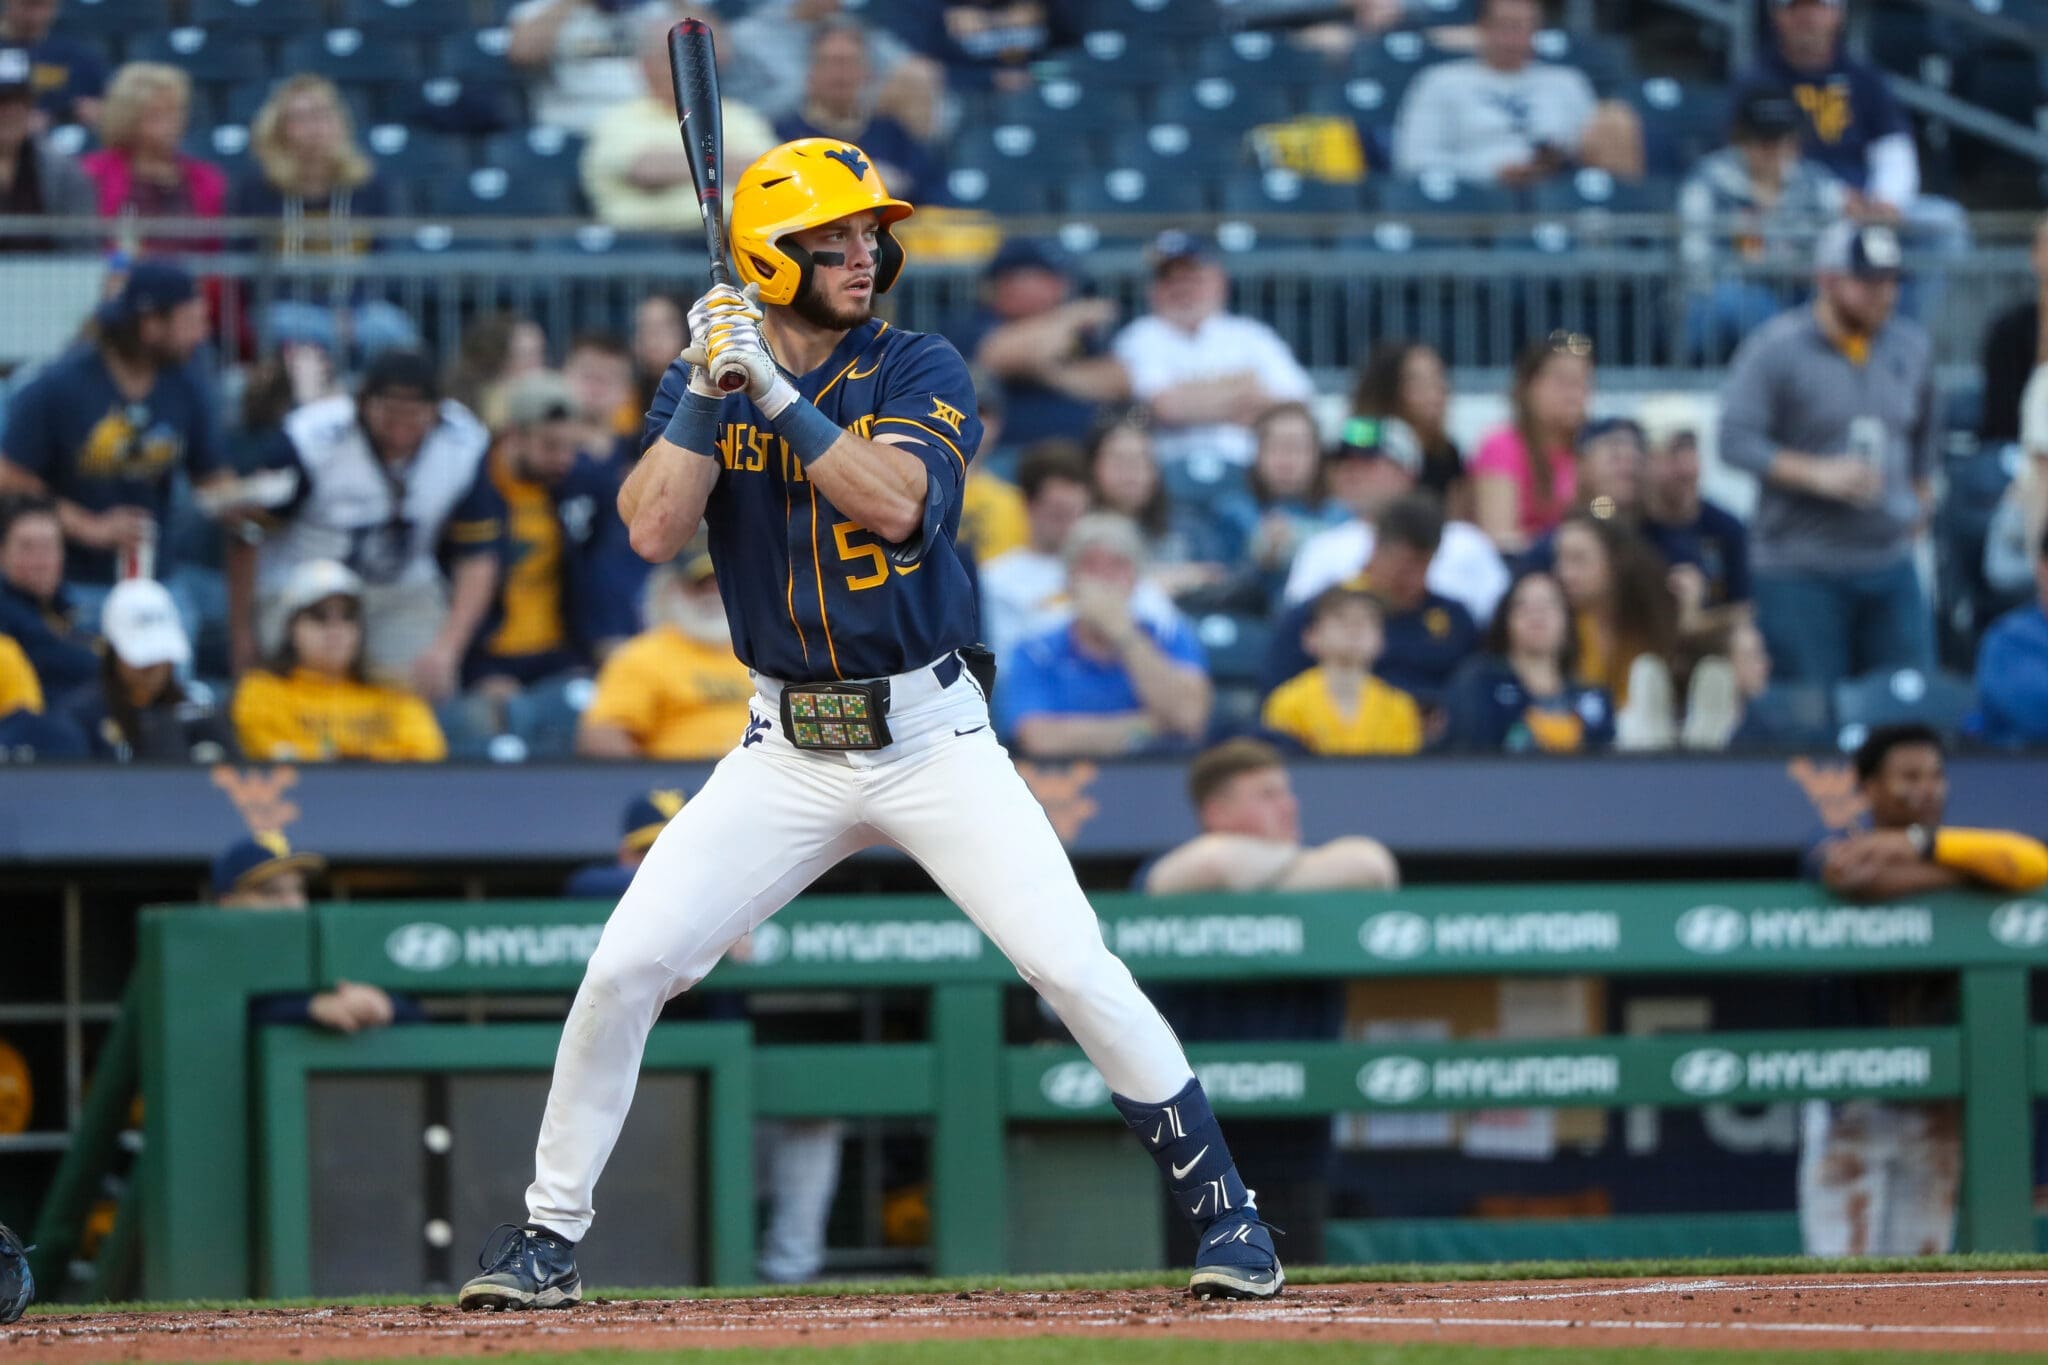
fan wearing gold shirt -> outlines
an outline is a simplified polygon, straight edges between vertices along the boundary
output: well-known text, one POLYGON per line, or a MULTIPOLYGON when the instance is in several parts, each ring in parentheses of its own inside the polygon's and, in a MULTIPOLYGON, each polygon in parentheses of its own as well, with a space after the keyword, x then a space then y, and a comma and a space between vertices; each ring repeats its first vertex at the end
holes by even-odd
POLYGON ((1267 697, 1261 716, 1266 728, 1295 739, 1312 753, 1327 755, 1410 754, 1423 747, 1423 722, 1415 699, 1372 674, 1384 643, 1383 610, 1378 599, 1364 592, 1340 586, 1326 590, 1316 601, 1302 643, 1317 665, 1287 681, 1267 697))
POLYGON ((730 631, 708 551, 701 540, 649 577, 645 614, 649 628, 615 649, 598 676, 595 696, 581 717, 577 738, 577 753, 596 758, 717 759, 730 752, 748 729, 748 699, 755 691, 749 671, 733 654, 730 631))

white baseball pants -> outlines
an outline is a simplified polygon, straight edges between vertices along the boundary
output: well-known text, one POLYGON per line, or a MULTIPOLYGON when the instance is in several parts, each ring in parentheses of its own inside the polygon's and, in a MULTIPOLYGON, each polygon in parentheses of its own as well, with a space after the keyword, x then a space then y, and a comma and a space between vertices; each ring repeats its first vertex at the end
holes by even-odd
POLYGON ((566 1021, 536 1153, 537 1175, 527 1194, 530 1220, 577 1241, 594 1218, 593 1191, 633 1099, 646 1038, 664 1003, 700 981, 734 942, 766 920, 824 871, 861 848, 890 844, 914 858, 1056 1012, 1114 1092, 1145 1103, 1163 1103, 1183 1088, 1192 1074, 1177 1038, 1106 944, 1054 829, 992 732, 986 699, 964 670, 948 688, 927 668, 891 678, 890 746, 874 753, 822 754, 797 750, 779 732, 779 682, 759 677, 747 742, 732 751, 658 838, 608 922, 566 1021))
POLYGON ((1953 1250, 1961 1163, 1959 1120, 1955 1104, 1808 1101, 1801 1107, 1802 1136, 1798 1177, 1798 1206, 1804 1251, 1811 1256, 1923 1256, 1953 1250))

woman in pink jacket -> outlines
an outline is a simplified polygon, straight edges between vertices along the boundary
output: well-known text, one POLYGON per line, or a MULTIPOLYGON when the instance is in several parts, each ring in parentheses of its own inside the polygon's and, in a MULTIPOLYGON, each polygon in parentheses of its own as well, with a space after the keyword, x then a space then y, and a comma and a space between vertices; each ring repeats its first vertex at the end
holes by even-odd
MULTIPOLYGON (((221 168, 183 153, 179 148, 187 130, 191 90, 189 78, 178 67, 137 61, 119 68, 107 91, 101 126, 103 148, 82 158, 80 164, 97 187, 98 210, 103 217, 163 217, 218 218, 223 215, 228 184, 221 168)), ((187 237, 140 243, 143 250, 176 253, 219 250, 219 240, 197 240, 187 237)))

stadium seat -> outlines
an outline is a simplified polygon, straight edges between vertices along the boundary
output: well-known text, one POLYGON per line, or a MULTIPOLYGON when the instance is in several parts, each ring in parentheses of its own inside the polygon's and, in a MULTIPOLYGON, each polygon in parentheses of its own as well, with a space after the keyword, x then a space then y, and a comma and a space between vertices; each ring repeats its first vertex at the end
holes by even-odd
POLYGON ((422 79, 418 63, 410 48, 388 42, 375 42, 359 28, 335 28, 287 42, 280 57, 283 68, 290 71, 313 71, 341 83, 365 86, 387 86, 413 84, 422 79))
POLYGON ((446 0, 344 0, 340 13, 341 23, 372 35, 439 38, 466 31, 472 27, 466 6, 446 0))
POLYGON ((1196 214, 1209 212, 1208 196, 1202 183, 1182 175, 1151 176, 1135 167, 1120 167, 1101 174, 1085 174, 1071 179, 1064 188, 1067 211, 1081 215, 1116 214, 1196 214))
POLYGON ((1929 672, 1909 668, 1872 673, 1837 684, 1833 693, 1835 720, 1841 728, 1843 748, 1854 748, 1848 737, 1850 730, 1908 721, 1921 721, 1948 735, 1955 735, 1976 702, 1971 680, 1939 671, 1929 672))
POLYGON ((437 76, 452 77, 474 87, 499 86, 517 86, 523 83, 523 77, 508 61, 509 30, 501 26, 453 35, 443 40, 436 51, 435 72, 437 76))
POLYGON ((1256 684, 1262 673, 1271 631, 1269 623, 1263 617, 1234 613, 1213 613, 1199 618, 1195 623, 1196 632, 1204 647, 1209 675, 1219 686, 1256 684))
POLYGON ((1561 29, 1548 29, 1539 33, 1535 42, 1536 56, 1544 61, 1573 67, 1583 73, 1601 98, 1620 95, 1631 82, 1632 68, 1626 49, 1618 40, 1600 35, 1580 35, 1561 29))
POLYGON ((229 123, 219 125, 188 136, 186 149, 190 154, 218 165, 227 174, 231 184, 239 183, 252 172, 254 165, 251 153, 250 130, 245 125, 229 123))
POLYGON ((455 217, 565 217, 573 211, 574 195, 568 183, 554 178, 516 175, 497 165, 487 165, 464 176, 426 186, 425 203, 430 213, 455 217))
POLYGON ((955 169, 975 169, 986 173, 991 180, 1006 179, 1041 184, 1056 183, 1072 170, 1070 148, 1061 146, 1029 124, 1003 124, 964 131, 951 143, 946 162, 955 169))
POLYGON ((75 158, 98 149, 99 143, 92 130, 80 124, 62 124, 51 128, 45 139, 50 149, 62 155, 75 158))
POLYGON ((1946 63, 1945 54, 1956 50, 1948 41, 1949 34, 1938 18, 1919 5, 1880 2, 1867 7, 1865 18, 1865 39, 1869 58, 1881 68, 1909 75, 1938 74, 1923 71, 1923 63, 1930 55, 1946 63))
POLYGON ((392 94, 385 102, 388 110, 406 123, 444 134, 486 135, 504 132, 522 125, 517 92, 502 85, 476 85, 453 76, 433 76, 421 83, 415 91, 392 94))
POLYGON ((1085 33, 1077 47, 1068 53, 1063 73, 1093 89, 1130 92, 1171 76, 1173 68, 1166 55, 1147 44, 1132 42, 1130 35, 1115 29, 1097 29, 1085 33))
POLYGON ((197 83, 219 84, 247 81, 271 69, 260 41, 188 25, 151 34, 130 47, 131 59, 167 63, 183 70, 197 83))
POLYGON ((2017 52, 1984 52, 1966 60, 1960 90, 1964 99, 2033 129, 2042 106, 2048 103, 2048 90, 2044 90, 2042 65, 2036 56, 2017 52))
POLYGON ((549 180, 573 187, 580 186, 578 170, 585 139, 551 126, 538 125, 492 137, 484 143, 480 166, 505 170, 522 186, 529 181, 549 180))
POLYGON ((993 123, 1027 123, 1049 134, 1072 136, 1130 127, 1143 121, 1136 95, 1088 89, 1079 81, 1069 78, 1057 78, 1039 83, 1031 89, 998 97, 991 111, 993 123))
POLYGON ((1005 174, 998 168, 970 165, 954 167, 946 176, 947 193, 957 207, 1002 215, 1039 215, 1050 210, 1052 197, 1050 188, 1037 180, 1005 174))
POLYGON ((375 161, 380 174, 395 183, 421 183, 466 175, 470 167, 470 159, 464 142, 458 137, 416 130, 404 124, 385 123, 370 126, 363 134, 364 145, 375 161))
POLYGON ((1258 214, 1291 213, 1318 214, 1356 214, 1362 209, 1362 184, 1338 184, 1311 179, 1288 170, 1275 169, 1266 171, 1249 171, 1234 176, 1224 184, 1222 209, 1229 213, 1258 214))
POLYGON ((1155 104, 1155 117, 1161 122, 1184 124, 1200 136, 1211 136, 1221 133, 1236 134, 1257 124, 1286 121, 1293 113, 1285 90, 1271 85, 1247 85, 1224 76, 1203 76, 1190 84, 1177 84, 1163 89, 1155 104))
POLYGON ((1174 176, 1213 174, 1226 170, 1238 155, 1236 140, 1232 140, 1228 154, 1221 154, 1214 140, 1201 137, 1186 126, 1175 122, 1163 122, 1129 130, 1112 138, 1107 169, 1130 168, 1142 171, 1156 180, 1174 176))
POLYGON ((58 10, 55 31, 66 35, 89 34, 107 35, 156 33, 171 28, 174 24, 170 0, 69 0, 58 10))
POLYGON ((1648 169, 1654 175, 1683 176, 1702 155, 1726 144, 1729 119, 1730 97, 1727 88, 1666 77, 1653 77, 1633 86, 1629 97, 1644 125, 1648 169))
POLYGON ((1495 185, 1463 181, 1448 173, 1439 171, 1412 178, 1388 177, 1381 182, 1380 201, 1382 210, 1389 214, 1421 219, 1433 216, 1503 216, 1517 213, 1520 207, 1514 194, 1495 185))
POLYGON ((248 38, 276 38, 295 37, 316 31, 322 26, 317 8, 307 5, 301 0, 192 0, 191 23, 225 37, 248 38))
POLYGON ((581 713, 588 705, 594 690, 592 682, 585 678, 569 678, 536 684, 508 699, 505 708, 506 729, 525 742, 528 757, 534 759, 565 758, 573 755, 575 733, 581 713))
POLYGON ((1093 18, 1107 26, 1119 28, 1139 39, 1198 40, 1222 31, 1223 19, 1215 0, 1097 0, 1091 8, 1093 18))
POLYGON ((1197 77, 1211 76, 1222 77, 1242 85, 1288 85, 1308 83, 1321 74, 1317 60, 1273 33, 1257 29, 1247 29, 1203 41, 1195 66, 1197 77))
POLYGON ((1772 747, 1818 747, 1834 743, 1837 735, 1828 689, 1816 684, 1774 684, 1761 695, 1750 700, 1746 708, 1749 716, 1768 737, 1772 747))

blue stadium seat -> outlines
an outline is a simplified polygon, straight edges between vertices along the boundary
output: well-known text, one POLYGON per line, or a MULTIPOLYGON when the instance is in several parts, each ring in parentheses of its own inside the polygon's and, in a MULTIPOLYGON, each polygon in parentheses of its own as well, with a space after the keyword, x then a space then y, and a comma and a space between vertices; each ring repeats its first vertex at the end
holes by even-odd
POLYGON ((488 165, 458 178, 426 185, 425 203, 430 213, 454 217, 547 217, 568 216, 574 209, 574 193, 569 183, 555 178, 517 176, 497 165, 488 165))
POLYGON ((1054 154, 1055 144, 1030 124, 1003 124, 964 131, 954 141, 945 159, 955 169, 975 169, 986 173, 992 180, 1000 178, 1044 184, 1056 183, 1073 169, 1067 156, 1054 154))
POLYGON ((1219 685, 1255 685, 1261 676, 1272 628, 1264 618, 1252 614, 1214 613, 1198 618, 1193 625, 1206 653, 1209 676, 1219 685))
POLYGON ((1084 34, 1079 45, 1068 54, 1063 73, 1093 89, 1112 91, 1132 91, 1172 76, 1171 55, 1152 44, 1131 41, 1131 36, 1118 29, 1095 29, 1084 34))
POLYGON ((1320 59, 1288 43, 1284 38, 1261 29, 1248 29, 1204 40, 1197 56, 1196 75, 1224 77, 1242 85, 1258 84, 1284 86, 1313 83, 1323 74, 1320 59))
POLYGON ((1945 60, 1929 71, 1922 64, 1930 57, 1940 58, 1954 50, 1947 27, 1935 16, 1919 6, 1880 3, 1868 6, 1865 18, 1865 41, 1870 59, 1883 69, 1915 76, 1927 74, 1941 76, 1948 68, 1945 60))
POLYGON ((468 152, 462 138, 414 129, 404 124, 384 123, 371 126, 364 131, 363 143, 375 161, 380 174, 393 183, 415 182, 419 183, 452 178, 467 174, 471 164, 468 152))
POLYGON ((1872 673, 1837 684, 1833 693, 1835 720, 1841 728, 1841 747, 1851 750, 1869 727, 1908 721, 1921 721, 1948 735, 1955 735, 1976 702, 1971 680, 1940 671, 1928 672, 1910 668, 1872 673))
POLYGON ((1135 37, 1174 40, 1198 40, 1223 30, 1223 19, 1215 0, 1097 0, 1091 7, 1091 17, 1106 26, 1122 29, 1135 37))
POLYGON ((536 252, 585 257, 598 257, 655 251, 672 253, 695 249, 701 253, 702 239, 700 233, 694 245, 682 234, 625 233, 599 223, 586 223, 569 233, 536 237, 534 244, 536 252))
POLYGON ((416 90, 401 95, 395 91, 386 101, 387 106, 405 122, 446 134, 486 135, 503 132, 523 124, 518 91, 502 84, 479 85, 454 76, 434 76, 422 82, 416 90))
POLYGON ((979 165, 954 166, 945 177, 948 195, 957 207, 1008 216, 1044 214, 1051 208, 1051 187, 1035 179, 1003 173, 1000 167, 992 168, 979 165))
POLYGON ((1081 215, 1112 214, 1188 214, 1209 212, 1209 201, 1204 184, 1183 174, 1150 175, 1134 167, 1119 167, 1102 174, 1085 174, 1071 179, 1064 188, 1068 212, 1081 215))
POLYGON ((523 76, 508 62, 509 29, 493 27, 454 35, 444 39, 436 51, 435 75, 455 78, 471 86, 517 86, 523 83, 523 76))
POLYGON ((1597 94, 1604 98, 1619 95, 1631 82, 1633 68, 1626 49, 1618 40, 1602 35, 1580 35, 1561 29, 1548 29, 1539 33, 1535 44, 1536 54, 1541 60, 1575 68, 1585 75, 1597 94))
POLYGON ((1666 77, 1652 77, 1631 88, 1629 98, 1644 123, 1647 165, 1653 175, 1683 176, 1702 155, 1726 144, 1730 112, 1730 94, 1726 88, 1666 77))
POLYGON ((480 162, 482 166, 506 170, 518 181, 548 179, 574 185, 579 181, 578 170, 585 139, 551 126, 537 125, 520 131, 501 134, 486 140, 480 162))
POLYGON ((1246 171, 1225 182, 1222 208, 1227 213, 1265 214, 1277 213, 1354 214, 1362 209, 1362 185, 1330 183, 1307 178, 1290 170, 1246 171))
MULTIPOLYGON (((1536 186, 1531 194, 1531 209, 1538 214, 1564 215, 1580 237, 1613 240, 1615 236, 1607 219, 1612 215, 1645 215, 1671 212, 1675 201, 1676 189, 1668 180, 1653 179, 1634 184, 1618 180, 1603 170, 1585 168, 1573 174, 1555 177, 1536 186)), ((1658 235, 1654 229, 1631 235, 1652 240, 1658 235)))
POLYGON ((372 87, 414 84, 422 78, 418 61, 409 48, 388 42, 377 42, 358 28, 333 28, 288 42, 281 53, 281 64, 286 71, 312 71, 341 83, 372 87))
POLYGON ((993 123, 1027 123, 1047 133, 1070 136, 1114 130, 1140 123, 1142 114, 1135 94, 1091 90, 1072 78, 1057 78, 1038 83, 1033 89, 1007 94, 996 99, 990 115, 993 123))
POLYGON ((60 8, 54 30, 66 35, 91 34, 105 35, 154 33, 171 28, 174 22, 170 0, 70 0, 60 8))
POLYGON ((1803 748, 1834 744, 1837 733, 1828 689, 1817 684, 1771 684, 1764 693, 1747 703, 1748 718, 1762 730, 1773 747, 1785 746, 1803 748))
POLYGON ((343 0, 340 16, 341 23, 372 35, 439 38, 469 30, 472 26, 466 6, 446 0, 343 0))
POLYGON ((98 149, 100 145, 92 130, 80 124, 62 124, 51 128, 45 139, 50 148, 60 154, 74 158, 98 149))
POLYGON ((1227 155, 1220 155, 1216 142, 1177 122, 1161 122, 1147 127, 1133 128, 1115 136, 1111 143, 1108 168, 1136 168, 1157 179, 1173 176, 1199 176, 1218 173, 1229 168, 1226 163, 1237 158, 1237 144, 1233 137, 1227 155))
POLYGON ((1159 121, 1183 124, 1202 134, 1240 132, 1257 124, 1286 121, 1293 113, 1286 91, 1271 85, 1247 85, 1224 76, 1203 76, 1190 84, 1165 87, 1155 103, 1155 116, 1159 121))
POLYGON ((187 25, 154 33, 135 43, 130 50, 131 59, 168 63, 185 71, 194 81, 204 83, 230 83, 250 80, 270 70, 264 49, 259 41, 187 25))
POLYGON ((299 0, 192 0, 191 22, 226 37, 251 38, 294 37, 319 30, 322 26, 318 9, 299 0))
POLYGON ((231 184, 238 183, 254 171, 254 163, 251 153, 250 130, 244 125, 229 123, 188 135, 185 149, 189 154, 213 163, 227 173, 231 184))
POLYGON ((1463 181, 1440 171, 1413 178, 1388 178, 1382 182, 1380 196, 1381 209, 1388 214, 1420 219, 1448 215, 1473 216, 1503 216, 1517 213, 1520 207, 1514 194, 1497 186, 1463 181))
POLYGON ((507 730, 524 741, 530 759, 566 758, 573 755, 575 731, 581 714, 591 699, 593 684, 585 678, 568 678, 539 683, 507 699, 505 714, 507 730))

